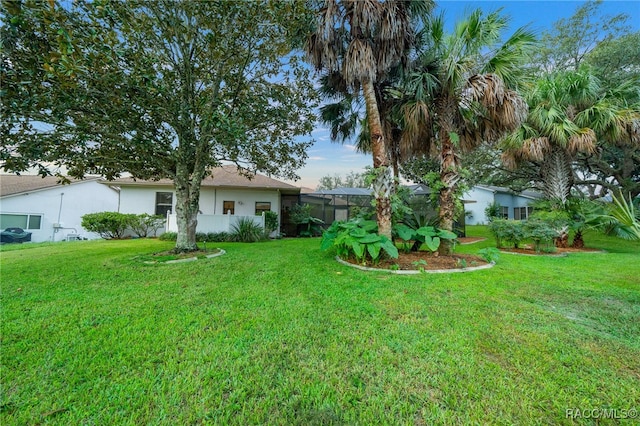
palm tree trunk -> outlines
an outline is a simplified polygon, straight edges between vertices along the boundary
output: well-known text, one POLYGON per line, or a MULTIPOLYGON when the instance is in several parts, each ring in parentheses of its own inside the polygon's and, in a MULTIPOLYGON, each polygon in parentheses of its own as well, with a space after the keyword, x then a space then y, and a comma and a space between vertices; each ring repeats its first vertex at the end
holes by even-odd
MULTIPOLYGON (((444 230, 453 231, 454 218, 455 214, 455 185, 458 179, 457 163, 456 159, 455 148, 447 132, 446 131, 441 144, 441 157, 440 174, 442 185, 439 194, 439 227, 444 230)), ((439 249, 439 255, 451 255, 453 250, 453 245, 451 240, 442 239, 439 249)))
POLYGON ((371 140, 371 148, 373 156, 373 165, 376 172, 376 179, 373 184, 376 203, 376 211, 379 235, 383 235, 391 239, 392 235, 391 206, 390 197, 393 190, 393 179, 390 172, 388 154, 376 99, 374 86, 372 80, 364 80, 362 83, 363 92, 369 125, 369 129, 371 140))
POLYGON ((558 202, 564 206, 569 195, 573 180, 573 176, 570 161, 565 151, 561 149, 554 148, 542 165, 542 177, 545 197, 551 200, 558 202))
MULTIPOLYGON (((456 151, 456 147, 451 138, 455 128, 453 121, 454 113, 456 105, 453 101, 448 101, 441 110, 443 113, 440 118, 440 130, 439 135, 441 152, 440 153, 440 173, 441 187, 439 193, 439 227, 444 230, 453 231, 456 203, 455 195, 457 184, 460 178, 459 171, 459 159, 456 151)), ((439 249, 439 255, 451 255, 453 251, 453 241, 442 239, 439 249)))

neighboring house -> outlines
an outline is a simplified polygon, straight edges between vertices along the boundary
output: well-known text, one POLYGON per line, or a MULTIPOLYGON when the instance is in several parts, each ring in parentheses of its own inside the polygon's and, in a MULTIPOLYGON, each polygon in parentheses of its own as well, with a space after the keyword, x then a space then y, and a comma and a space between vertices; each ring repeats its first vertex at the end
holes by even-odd
POLYGON ((59 184, 58 178, 50 176, 44 178, 36 175, 0 175, 0 229, 4 230, 9 227, 18 227, 32 233, 31 242, 58 241, 75 239, 79 236, 85 238, 99 238, 99 235, 88 232, 81 227, 81 218, 84 214, 105 211, 118 211, 118 194, 116 190, 100 183, 102 179, 95 177, 79 180, 72 180, 70 184, 59 184))
MULTIPOLYGON (((262 224, 262 212, 272 211, 277 212, 281 227, 286 226, 287 209, 298 202, 300 192, 299 188, 257 173, 251 180, 238 173, 236 166, 224 166, 215 169, 202 182, 201 186, 197 232, 228 232, 240 217, 249 217, 262 224)), ((120 191, 119 212, 139 214, 146 213, 167 216, 166 230, 177 232, 175 209, 176 198, 173 181, 166 179, 155 181, 136 180, 132 178, 123 178, 108 182, 103 182, 104 185, 117 186, 120 191)))
POLYGON ((476 185, 464 196, 465 210, 467 211, 466 224, 472 225, 489 223, 485 210, 489 205, 495 202, 501 206, 501 217, 507 219, 523 220, 527 219, 534 209, 531 206, 532 202, 538 199, 542 198, 542 194, 534 191, 524 191, 517 193, 507 188, 494 186, 482 185, 476 185))

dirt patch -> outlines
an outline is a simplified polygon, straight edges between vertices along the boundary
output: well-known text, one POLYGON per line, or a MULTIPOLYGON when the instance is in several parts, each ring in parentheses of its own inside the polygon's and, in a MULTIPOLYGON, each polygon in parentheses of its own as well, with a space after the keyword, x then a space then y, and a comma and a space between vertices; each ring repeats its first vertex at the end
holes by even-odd
POLYGON ((400 252, 398 259, 384 259, 375 264, 371 262, 362 263, 353 258, 343 260, 349 263, 355 265, 381 269, 398 270, 413 270, 418 271, 423 270, 427 271, 432 270, 450 270, 463 269, 469 267, 476 267, 486 265, 489 263, 478 256, 466 254, 456 254, 449 256, 441 256, 437 253, 423 252, 409 252, 411 253, 400 252))

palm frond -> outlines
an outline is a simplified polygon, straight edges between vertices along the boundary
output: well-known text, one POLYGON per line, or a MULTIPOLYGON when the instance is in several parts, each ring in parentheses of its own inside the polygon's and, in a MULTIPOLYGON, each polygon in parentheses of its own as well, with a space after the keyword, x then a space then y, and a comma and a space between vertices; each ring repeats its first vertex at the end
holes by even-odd
POLYGON ((595 152, 596 144, 597 140, 595 132, 589 128, 583 128, 579 129, 577 133, 570 136, 568 142, 567 146, 567 150, 572 156, 579 152, 589 154, 595 152))
POLYGON ((372 81, 376 81, 377 73, 377 66, 376 61, 371 44, 366 40, 356 38, 350 43, 346 53, 342 68, 342 74, 348 85, 367 80, 372 81))

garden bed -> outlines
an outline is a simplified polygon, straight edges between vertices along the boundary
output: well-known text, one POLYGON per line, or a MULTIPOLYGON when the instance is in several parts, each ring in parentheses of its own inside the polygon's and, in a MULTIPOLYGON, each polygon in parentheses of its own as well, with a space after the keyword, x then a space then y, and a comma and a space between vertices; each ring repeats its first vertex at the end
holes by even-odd
POLYGON ((505 253, 526 255, 537 256, 565 256, 569 253, 604 253, 604 251, 598 249, 586 248, 576 248, 572 247, 560 248, 554 248, 553 251, 541 251, 537 252, 532 246, 525 245, 525 246, 517 248, 500 248, 500 251, 505 253))
POLYGON ((216 257, 220 256, 226 253, 224 250, 217 248, 213 248, 209 249, 200 249, 200 250, 182 253, 175 253, 171 250, 145 255, 138 256, 136 259, 148 264, 166 263, 166 264, 187 262, 216 257))
POLYGON ((397 259, 389 258, 381 259, 376 263, 370 262, 360 263, 354 258, 343 259, 337 258, 343 263, 367 270, 382 270, 394 272, 402 271, 425 272, 455 272, 468 271, 492 266, 492 264, 478 256, 467 254, 454 254, 450 256, 441 256, 437 253, 418 251, 420 252, 400 252, 397 259))

